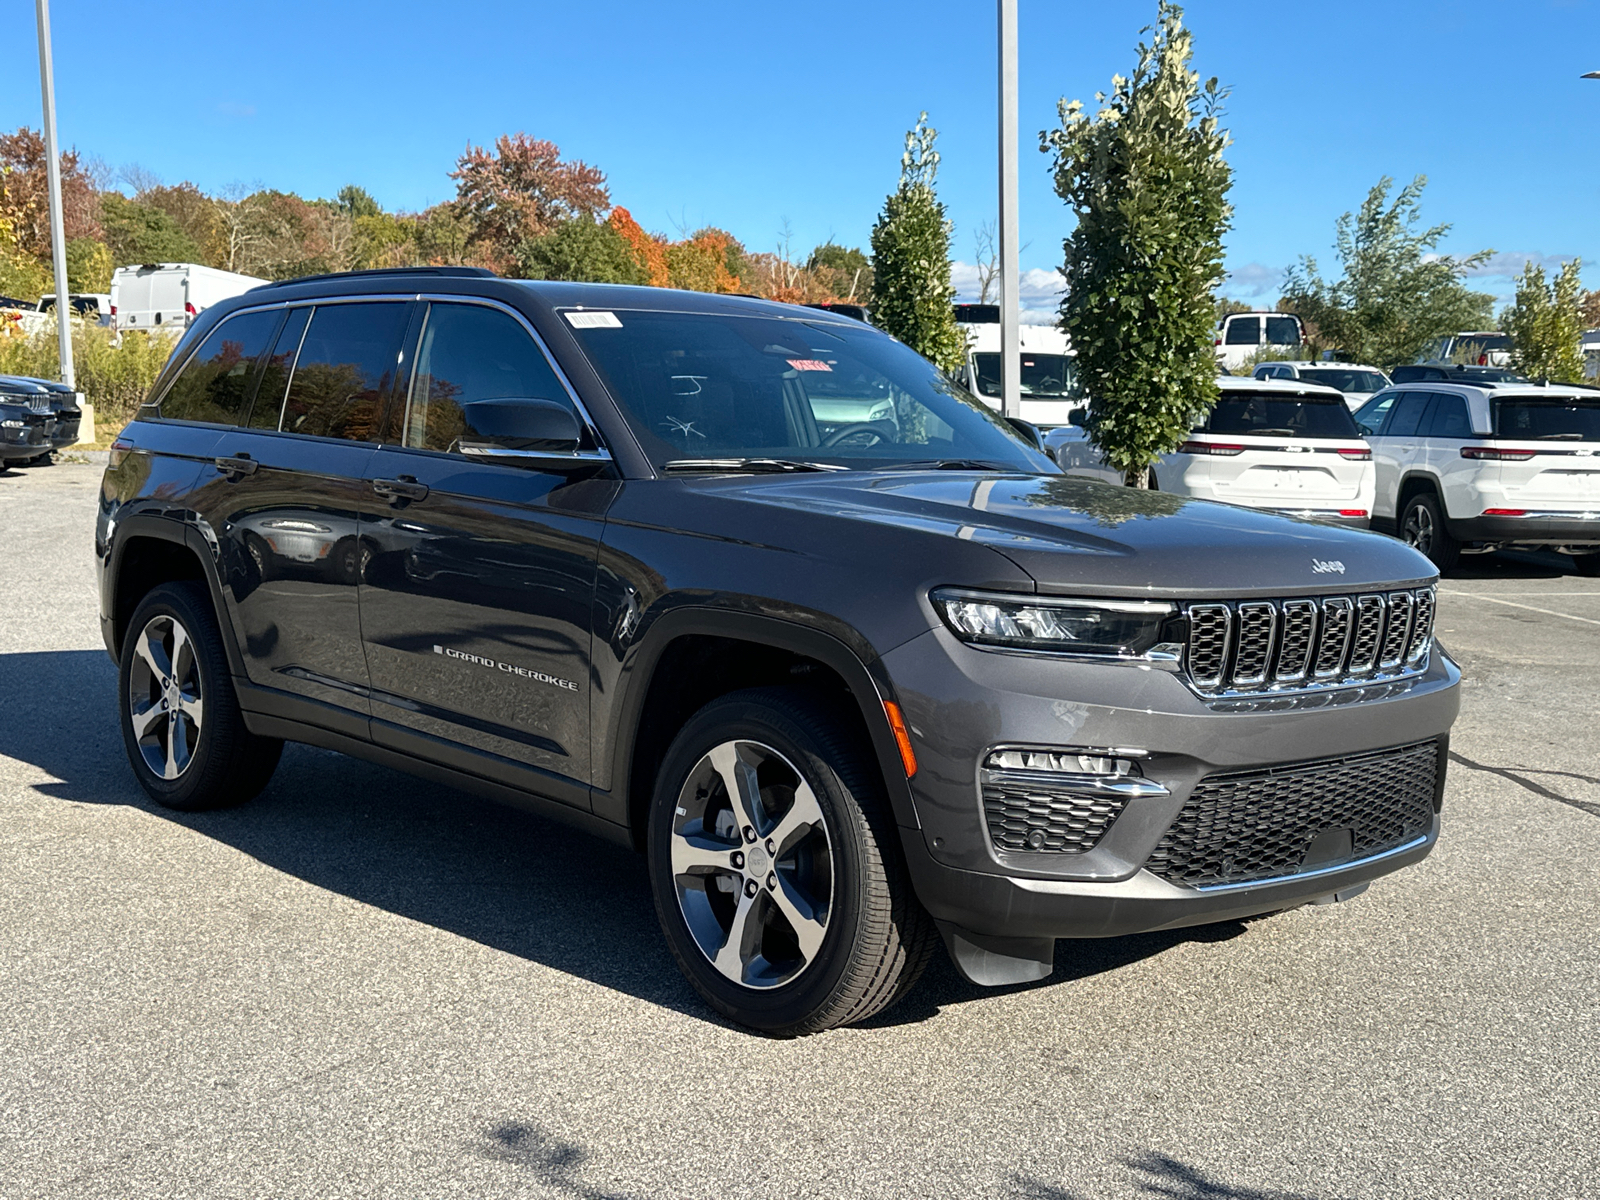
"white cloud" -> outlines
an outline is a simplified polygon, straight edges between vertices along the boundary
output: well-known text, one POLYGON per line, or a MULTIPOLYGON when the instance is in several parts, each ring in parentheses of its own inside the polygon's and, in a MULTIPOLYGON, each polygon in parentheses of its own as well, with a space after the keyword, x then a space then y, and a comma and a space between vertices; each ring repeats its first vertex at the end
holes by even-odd
POLYGON ((1250 297, 1275 296, 1281 291, 1284 268, 1270 266, 1257 262, 1251 262, 1229 272, 1222 289, 1224 293, 1230 296, 1250 297))
POLYGON ((1521 274, 1527 263, 1531 261, 1545 268, 1547 272, 1558 271, 1563 263, 1577 256, 1534 252, 1503 251, 1495 253, 1481 265, 1469 269, 1465 274, 1475 277, 1495 277, 1511 279, 1521 274))
MULTIPOLYGON (((1033 325, 1054 325, 1058 318, 1058 307, 1065 288, 1065 280, 1059 271, 1034 268, 1022 272, 1019 284, 1022 323, 1033 325)), ((957 301, 964 303, 977 303, 981 293, 979 267, 975 264, 958 261, 952 264, 951 279, 957 290, 957 301)))

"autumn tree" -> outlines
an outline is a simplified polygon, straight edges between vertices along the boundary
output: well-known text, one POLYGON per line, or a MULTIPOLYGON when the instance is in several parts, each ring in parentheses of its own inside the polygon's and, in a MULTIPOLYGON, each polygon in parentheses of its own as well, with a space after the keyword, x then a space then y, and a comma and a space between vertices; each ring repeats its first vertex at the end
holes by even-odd
POLYGON ((526 278, 624 284, 643 284, 647 282, 646 273, 634 256, 632 245, 608 222, 597 222, 592 215, 583 215, 560 223, 551 232, 524 241, 518 248, 516 257, 520 275, 526 278))
POLYGON ((804 267, 837 299, 852 302, 860 302, 870 293, 873 279, 871 260, 860 248, 847 248, 830 240, 814 248, 804 267))
POLYGON ((915 127, 907 133, 898 189, 889 195, 871 235, 873 277, 871 294, 874 323, 948 372, 958 370, 965 353, 965 338, 954 319, 949 246, 953 226, 934 189, 940 154, 934 149, 937 134, 922 112, 915 127))
POLYGON ((1161 0, 1156 26, 1146 28, 1132 76, 1113 76, 1112 91, 1097 96, 1100 108, 1091 118, 1078 100, 1059 102, 1060 128, 1041 133, 1041 149, 1054 155, 1054 188, 1078 222, 1064 244, 1066 289, 1060 321, 1075 347, 1078 386, 1089 398, 1086 431, 1106 461, 1133 487, 1147 488, 1151 463, 1177 447, 1218 396, 1214 350, 1215 288, 1223 276, 1221 236, 1229 229, 1231 172, 1222 155, 1229 139, 1217 122, 1223 94, 1214 78, 1203 84, 1190 66, 1193 39, 1176 4, 1161 0))
POLYGON ((519 133, 498 137, 493 151, 470 145, 449 177, 457 181, 456 209, 475 225, 474 240, 483 242, 492 253, 510 260, 522 242, 551 232, 559 223, 580 216, 596 217, 610 206, 604 173, 578 160, 563 162, 556 144, 519 133))
POLYGON ((732 235, 722 230, 707 226, 680 242, 668 244, 665 251, 670 286, 690 290, 727 294, 739 293, 742 289, 741 279, 729 270, 730 250, 735 251, 734 261, 743 260, 743 249, 732 235))
POLYGON ((607 221, 630 246, 634 257, 644 274, 644 282, 651 286, 665 287, 670 285, 670 277, 666 254, 665 240, 645 231, 625 208, 619 206, 612 209, 607 221))
MULTIPOLYGON (((43 137, 26 126, 11 134, 0 134, 0 217, 7 222, 18 251, 42 261, 50 258, 51 244, 48 190, 47 155, 43 137)), ((65 234, 68 240, 85 237, 99 239, 98 207, 94 185, 80 163, 77 151, 64 151, 59 157, 65 234)))

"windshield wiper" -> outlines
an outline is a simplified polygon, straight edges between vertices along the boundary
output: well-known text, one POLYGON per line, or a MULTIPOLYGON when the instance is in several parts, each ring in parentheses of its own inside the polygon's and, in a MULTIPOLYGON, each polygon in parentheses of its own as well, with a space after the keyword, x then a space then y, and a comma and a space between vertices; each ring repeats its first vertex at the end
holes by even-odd
POLYGON ((1010 473, 1017 473, 1020 469, 1012 464, 999 463, 994 461, 962 458, 948 458, 950 459, 918 460, 888 464, 878 469, 889 470, 946 470, 969 471, 990 471, 1010 473))
POLYGON ((843 471, 850 469, 840 465, 782 459, 748 458, 694 459, 671 460, 662 465, 661 470, 667 473, 782 473, 843 471))

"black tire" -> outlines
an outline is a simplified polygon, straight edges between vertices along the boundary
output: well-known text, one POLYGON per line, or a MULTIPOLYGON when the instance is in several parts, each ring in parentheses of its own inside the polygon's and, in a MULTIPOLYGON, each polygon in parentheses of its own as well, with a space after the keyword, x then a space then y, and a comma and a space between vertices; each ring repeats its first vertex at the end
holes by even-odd
POLYGON ((236 806, 254 797, 266 786, 280 758, 282 741, 254 736, 245 728, 209 595, 199 582, 179 582, 157 586, 140 601, 125 631, 119 668, 118 704, 125 747, 139 784, 160 805, 183 812, 236 806), (178 628, 189 648, 172 658, 178 628), (140 645, 148 641, 156 646, 146 658, 140 645), (141 733, 135 733, 135 716, 146 720, 141 733))
MULTIPOLYGON (((874 758, 816 696, 798 689, 768 688, 736 692, 711 702, 691 718, 670 745, 657 779, 647 835, 647 854, 657 913, 675 959, 692 986, 715 1009, 740 1024, 777 1037, 803 1035, 868 1019, 905 995, 922 972, 938 939, 935 928, 913 893, 898 843, 899 834, 874 758), (710 867, 736 884, 720 901, 729 919, 722 936, 734 927, 731 911, 748 894, 760 950, 751 964, 767 964, 773 939, 780 945, 767 983, 748 984, 723 973, 697 939, 686 913, 695 906, 703 935, 715 901, 715 875, 674 875, 673 853, 690 831, 703 838, 705 815, 718 803, 718 821, 728 812, 725 795, 717 801, 718 773, 706 789, 696 782, 714 750, 733 744, 776 753, 754 771, 761 798, 795 796, 751 845, 752 863, 769 830, 776 831, 799 802, 800 788, 785 781, 791 768, 809 788, 821 817, 790 860, 779 845, 763 892, 756 878, 710 867), (820 876, 825 852, 827 881, 826 930, 808 960, 799 936, 788 942, 786 931, 798 928, 778 912, 783 880, 805 883, 803 863, 820 876), (782 950, 796 946, 795 965, 783 966, 782 950), (681 881, 701 881, 698 901, 693 885, 680 892, 681 881), (699 802, 704 805, 698 815, 684 811, 699 802)), ((729 831, 727 847, 709 853, 743 850, 739 832, 729 831)))
POLYGON ((1423 492, 1411 496, 1402 513, 1400 523, 1400 535, 1402 539, 1429 558, 1443 575, 1454 567, 1459 560, 1461 544, 1448 532, 1437 497, 1431 492, 1423 492))
POLYGON ((1592 552, 1572 555, 1575 567, 1579 574, 1589 577, 1600 577, 1600 552, 1592 552))

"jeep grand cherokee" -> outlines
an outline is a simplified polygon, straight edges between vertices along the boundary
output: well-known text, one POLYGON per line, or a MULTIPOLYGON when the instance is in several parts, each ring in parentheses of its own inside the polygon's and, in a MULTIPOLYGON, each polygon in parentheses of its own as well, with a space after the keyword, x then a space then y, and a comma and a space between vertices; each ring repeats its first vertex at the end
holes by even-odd
POLYGON ((961 972, 984 985, 1044 978, 1058 939, 1112 936, 1247 916, 1350 895, 1433 848, 1460 674, 1432 639, 1435 570, 1409 546, 1366 532, 1066 477, 988 409, 892 338, 845 317, 750 299, 639 288, 502 280, 466 268, 314 278, 262 287, 209 309, 186 334, 105 472, 97 537, 105 643, 118 664, 122 734, 138 781, 161 804, 184 809, 239 803, 264 788, 286 739, 331 747, 555 816, 643 851, 665 937, 690 983, 720 1012, 765 1032, 797 1034, 864 1019, 905 995, 941 937, 961 972), (880 400, 821 433, 815 406, 846 394, 880 400))

